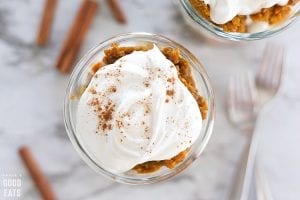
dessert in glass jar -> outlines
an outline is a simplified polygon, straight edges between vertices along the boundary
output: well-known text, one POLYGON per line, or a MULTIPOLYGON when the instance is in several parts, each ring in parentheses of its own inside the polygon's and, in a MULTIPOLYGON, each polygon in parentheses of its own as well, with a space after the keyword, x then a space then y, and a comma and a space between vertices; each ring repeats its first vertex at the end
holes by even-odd
POLYGON ((214 103, 212 91, 207 75, 202 66, 190 52, 178 44, 162 36, 145 33, 131 33, 112 38, 100 44, 83 57, 72 73, 66 96, 64 113, 66 128, 72 142, 84 160, 96 171, 119 182, 134 184, 152 183, 166 179, 177 174, 184 169, 198 157, 206 145, 212 132, 214 117, 214 103))

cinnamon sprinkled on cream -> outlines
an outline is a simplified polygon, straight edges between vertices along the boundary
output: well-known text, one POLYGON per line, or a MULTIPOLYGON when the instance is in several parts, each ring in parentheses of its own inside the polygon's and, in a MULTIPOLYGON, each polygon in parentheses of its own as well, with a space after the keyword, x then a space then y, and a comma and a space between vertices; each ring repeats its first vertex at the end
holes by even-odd
POLYGON ((93 109, 98 118, 99 122, 98 127, 97 129, 101 131, 112 130, 112 125, 111 123, 113 114, 115 107, 115 105, 110 101, 105 104, 98 99, 100 98, 94 98, 87 104, 90 105, 92 108, 93 106, 93 109))
POLYGON ((173 84, 175 83, 175 78, 173 76, 172 78, 169 78, 168 77, 167 82, 171 82, 169 83, 173 84))
POLYGON ((115 93, 117 90, 116 86, 111 86, 108 88, 108 92, 115 93))
POLYGON ((174 95, 175 91, 173 90, 167 90, 166 92, 166 96, 167 95, 172 97, 174 95))

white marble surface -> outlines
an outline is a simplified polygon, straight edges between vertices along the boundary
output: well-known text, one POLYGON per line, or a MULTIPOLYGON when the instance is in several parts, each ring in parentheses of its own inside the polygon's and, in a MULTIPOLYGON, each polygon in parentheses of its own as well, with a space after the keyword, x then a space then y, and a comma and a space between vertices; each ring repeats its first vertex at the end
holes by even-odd
MULTIPOLYGON (((212 138, 202 156, 190 167, 181 174, 168 181, 154 185, 140 186, 131 186, 115 183, 97 174, 84 164, 71 145, 64 128, 62 114, 63 100, 68 77, 58 74, 53 65, 74 14, 78 6, 79 0, 59 1, 57 14, 50 43, 46 48, 35 47, 34 40, 41 14, 43 0, 1 0, 0 5, 0 165, 0 174, 22 174, 21 199, 41 199, 17 153, 18 146, 25 144, 29 145, 44 171, 49 178, 59 199, 67 200, 96 199, 110 200, 117 199, 171 199, 175 200, 188 199, 216 200, 227 199, 238 164, 239 158, 246 136, 232 127, 226 119, 225 111, 226 83, 229 75, 248 69, 253 69, 258 65, 265 41, 261 41, 235 45, 214 44, 208 43, 189 29, 183 22, 181 16, 170 1, 154 0, 150 2, 143 0, 132 0, 122 1, 129 21, 128 25, 118 25, 113 19, 103 2, 101 8, 85 41, 81 55, 97 43, 117 34, 125 32, 144 31, 162 34, 175 40, 187 47, 200 59, 207 70, 211 79, 216 95, 217 112, 215 128, 212 138)), ((300 137, 299 133, 300 125, 300 68, 299 64, 300 40, 300 27, 298 22, 285 32, 271 39, 272 41, 286 45, 288 55, 286 73, 283 86, 279 95, 264 111, 257 128, 263 135, 259 150, 274 197, 281 200, 300 198, 300 171, 300 137)), ((0 187, 0 199, 3 199, 3 183, 0 187)))

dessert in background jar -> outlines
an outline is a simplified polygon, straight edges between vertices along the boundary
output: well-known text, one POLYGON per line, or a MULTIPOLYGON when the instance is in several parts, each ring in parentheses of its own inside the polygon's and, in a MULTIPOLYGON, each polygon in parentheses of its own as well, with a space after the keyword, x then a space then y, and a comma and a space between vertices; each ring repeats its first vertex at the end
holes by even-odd
POLYGON ((191 6, 195 9, 198 14, 207 20, 220 27, 223 31, 228 32, 252 33, 261 32, 269 29, 283 22, 291 16, 294 12, 295 8, 299 8, 299 0, 239 0, 235 1, 221 0, 189 0, 191 6))

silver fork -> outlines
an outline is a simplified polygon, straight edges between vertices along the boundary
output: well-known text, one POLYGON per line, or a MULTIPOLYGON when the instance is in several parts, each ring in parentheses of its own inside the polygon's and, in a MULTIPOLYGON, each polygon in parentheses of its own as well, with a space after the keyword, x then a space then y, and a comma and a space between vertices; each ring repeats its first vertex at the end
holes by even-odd
MULTIPOLYGON (((281 82, 284 62, 284 51, 282 47, 269 44, 265 48, 261 65, 256 71, 255 82, 250 74, 239 76, 231 77, 229 81, 228 102, 228 115, 231 122, 242 131, 247 132, 252 135, 246 152, 248 155, 246 162, 243 162, 240 174, 240 181, 237 182, 233 194, 233 199, 247 200, 249 196, 250 186, 254 168, 256 150, 258 145, 259 137, 255 132, 253 132, 258 114, 262 107, 274 97, 278 90, 281 82)), ((256 165, 255 170, 260 170, 260 171, 256 173, 256 186, 267 188, 267 182, 263 174, 260 169, 260 165, 256 165)), ((260 194, 264 192, 261 188, 257 188, 256 192, 261 192, 257 194, 257 198, 265 196, 270 196, 270 194, 260 194)))

